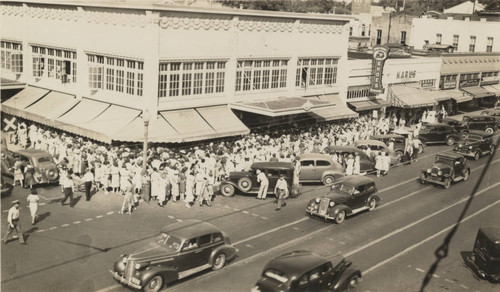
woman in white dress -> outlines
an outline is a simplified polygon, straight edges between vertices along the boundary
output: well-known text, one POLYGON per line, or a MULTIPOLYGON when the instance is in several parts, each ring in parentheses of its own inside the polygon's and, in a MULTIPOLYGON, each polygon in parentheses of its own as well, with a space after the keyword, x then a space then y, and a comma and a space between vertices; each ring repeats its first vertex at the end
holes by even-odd
POLYGON ((129 170, 126 168, 126 164, 124 163, 122 163, 120 170, 119 168, 120 180, 120 188, 121 190, 121 186, 125 185, 128 186, 128 182, 130 174, 129 170))
POLYGON ((31 193, 32 194, 28 195, 27 200, 29 203, 29 207, 32 219, 32 224, 33 226, 36 222, 36 215, 38 207, 38 202, 40 199, 35 189, 31 189, 31 193))
POLYGON ((194 200, 194 194, 193 194, 195 182, 195 178, 193 172, 187 172, 186 181, 186 188, 185 195, 186 207, 189 208, 190 208, 192 203, 194 200))
POLYGON ((167 192, 167 188, 169 184, 169 182, 168 177, 166 172, 163 172, 160 177, 158 183, 158 205, 161 207, 163 207, 166 200, 167 192))
POLYGON ((117 164, 116 161, 115 163, 111 168, 111 186, 113 190, 113 192, 117 193, 119 191, 120 185, 120 169, 117 164))
POLYGON ((388 173, 390 166, 390 157, 388 152, 386 152, 384 156, 383 154, 382 165, 383 175, 386 175, 388 173))
POLYGON ((355 153, 354 161, 354 165, 353 174, 357 175, 361 174, 360 171, 360 157, 358 153, 355 153))
POLYGON ((377 156, 375 158, 375 168, 377 172, 377 177, 380 177, 381 172, 383 169, 383 160, 382 153, 380 152, 378 152, 377 156))
POLYGON ((352 154, 349 154, 348 158, 346 162, 346 175, 352 175, 354 170, 354 156, 353 158, 352 154))

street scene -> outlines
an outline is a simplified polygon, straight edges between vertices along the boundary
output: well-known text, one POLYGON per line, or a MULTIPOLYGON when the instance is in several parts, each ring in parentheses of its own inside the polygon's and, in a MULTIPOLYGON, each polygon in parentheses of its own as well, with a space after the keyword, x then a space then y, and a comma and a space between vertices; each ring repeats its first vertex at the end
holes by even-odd
POLYGON ((1 291, 147 291, 365 291, 497 291, 500 287, 500 155, 496 149, 500 141, 500 3, 489 1, 352 0, 240 1, 211 0, 127 1, 31 1, 13 0, 0 2, 1 48, 1 291))

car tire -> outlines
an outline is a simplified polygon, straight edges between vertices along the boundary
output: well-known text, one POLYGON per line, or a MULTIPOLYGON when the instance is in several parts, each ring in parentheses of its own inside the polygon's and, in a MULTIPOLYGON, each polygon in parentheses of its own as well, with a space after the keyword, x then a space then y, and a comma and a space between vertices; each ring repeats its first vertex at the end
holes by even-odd
POLYGON ((358 275, 353 275, 349 278, 348 282, 347 291, 350 292, 355 291, 355 289, 358 285, 360 280, 358 275))
POLYGON ((495 148, 493 145, 491 145, 489 150, 489 154, 492 155, 494 154, 495 148))
POLYGON ((212 270, 216 271, 221 269, 225 266, 226 260, 226 256, 224 253, 220 253, 215 256, 212 266, 212 270))
POLYGON ((326 185, 330 185, 334 183, 335 179, 336 178, 332 175, 326 175, 323 179, 323 184, 326 185))
POLYGON ((455 143, 455 139, 452 137, 448 137, 446 140, 446 144, 449 146, 453 146, 455 143))
POLYGON ((474 155, 474 160, 476 160, 476 161, 480 159, 481 158, 481 154, 479 150, 477 150, 474 155))
POLYGON ((243 192, 247 192, 251 190, 252 186, 252 183, 250 179, 246 177, 243 177, 245 178, 241 178, 238 182, 238 185, 239 189, 243 191, 243 192))
POLYGON ((164 282, 162 277, 160 275, 156 275, 152 277, 144 287, 143 290, 146 292, 156 292, 160 291, 163 287, 164 282))
POLYGON ((53 169, 50 169, 46 171, 46 176, 48 181, 54 181, 56 180, 58 176, 57 171, 53 169))
POLYGON ((493 134, 494 133, 494 129, 489 127, 485 129, 485 132, 489 134, 493 134))
POLYGON ((373 211, 376 208, 377 204, 377 200, 375 198, 371 198, 368 202, 368 209, 369 211, 373 211))
POLYGON ((401 162, 401 158, 402 159, 404 155, 403 151, 396 151, 396 154, 398 163, 401 162))
POLYGON ((445 189, 449 189, 451 185, 451 180, 450 178, 446 178, 444 181, 444 185, 443 185, 445 189))
POLYGON ((460 133, 460 137, 462 140, 466 140, 468 138, 469 134, 466 130, 462 130, 460 133))
POLYGON ((229 184, 222 184, 220 188, 220 192, 223 196, 228 197, 232 197, 235 193, 235 187, 233 185, 229 184))
POLYGON ((419 145, 418 149, 418 153, 420 154, 424 152, 424 146, 423 145, 419 145))
POLYGON ((336 224, 340 224, 343 223, 344 219, 345 219, 346 213, 343 209, 342 211, 339 211, 335 217, 334 220, 336 224))
POLYGON ((467 181, 470 175, 470 174, 469 170, 466 170, 463 175, 463 181, 467 181))

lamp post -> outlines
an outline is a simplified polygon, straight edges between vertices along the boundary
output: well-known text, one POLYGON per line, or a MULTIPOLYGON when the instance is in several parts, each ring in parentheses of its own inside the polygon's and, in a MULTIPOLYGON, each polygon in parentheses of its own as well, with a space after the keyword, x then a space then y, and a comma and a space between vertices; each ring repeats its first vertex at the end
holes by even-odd
POLYGON ((150 119, 150 115, 148 110, 144 110, 146 111, 143 111, 142 118, 144 122, 144 136, 143 151, 142 174, 142 194, 144 201, 149 203, 150 193, 150 182, 146 171, 147 161, 148 136, 148 127, 150 119))

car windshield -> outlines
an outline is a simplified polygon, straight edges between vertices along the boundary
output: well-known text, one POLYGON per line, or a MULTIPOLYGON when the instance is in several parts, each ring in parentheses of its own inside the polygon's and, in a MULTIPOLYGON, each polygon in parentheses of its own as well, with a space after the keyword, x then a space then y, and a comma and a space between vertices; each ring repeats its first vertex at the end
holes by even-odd
POLYGON ((181 244, 181 240, 178 238, 174 236, 170 235, 166 233, 161 233, 161 234, 158 238, 158 243, 164 246, 169 249, 173 250, 174 251, 178 251, 180 248, 181 244))
POLYGON ((285 273, 282 272, 274 269, 267 269, 264 273, 264 274, 266 277, 271 278, 281 283, 286 283, 288 280, 288 278, 285 273))
POLYGON ((469 135, 467 139, 469 141, 479 141, 483 138, 481 136, 473 135, 469 135))
POLYGON ((435 164, 439 163, 448 164, 453 164, 453 160, 452 159, 448 159, 441 157, 437 157, 435 163, 435 164))
POLYGON ((354 191, 354 187, 352 186, 347 185, 343 184, 335 184, 332 186, 332 190, 345 193, 350 195, 354 191))
POLYGON ((39 159, 38 157, 38 161, 39 163, 48 162, 52 162, 52 161, 51 157, 40 157, 39 159))
POLYGON ((472 119, 470 117, 466 116, 464 116, 462 120, 462 121, 467 122, 468 122, 472 119))

